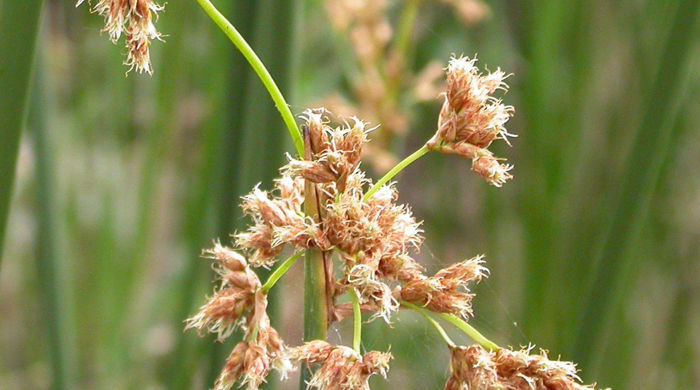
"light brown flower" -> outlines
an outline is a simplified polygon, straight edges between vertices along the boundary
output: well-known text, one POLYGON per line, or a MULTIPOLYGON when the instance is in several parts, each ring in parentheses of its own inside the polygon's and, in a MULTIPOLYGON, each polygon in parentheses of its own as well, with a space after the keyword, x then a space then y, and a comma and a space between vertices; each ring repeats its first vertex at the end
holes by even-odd
POLYGON ((538 354, 530 354, 532 347, 525 348, 519 351, 503 349, 493 352, 475 344, 468 347, 459 346, 451 349, 452 354, 450 366, 451 374, 445 386, 445 390, 473 389, 478 390, 502 389, 523 390, 594 390, 594 385, 583 385, 576 373, 575 363, 556 360, 550 360, 547 356, 546 351, 542 351, 538 354))
POLYGON ((217 334, 217 339, 220 341, 230 336, 232 332, 245 323, 244 315, 254 309, 256 300, 255 294, 259 289, 261 285, 257 276, 249 267, 244 257, 229 248, 222 246, 219 242, 215 242, 214 248, 203 251, 205 257, 215 260, 213 267, 221 279, 221 286, 199 311, 196 315, 186 321, 186 329, 194 328, 199 330, 217 334))
POLYGON ((472 315, 471 301, 475 295, 469 292, 468 283, 477 282, 488 275, 488 270, 483 265, 483 255, 477 257, 457 263, 437 272, 434 276, 419 278, 408 283, 400 289, 400 296, 402 300, 424 306, 434 312, 455 314, 465 319, 472 315))
POLYGON ((244 213, 252 217, 254 224, 246 231, 235 234, 236 242, 240 247, 252 251, 249 261, 254 266, 261 266, 268 267, 274 264, 277 257, 286 245, 294 245, 304 248, 316 247, 328 249, 329 245, 317 223, 303 215, 301 207, 303 200, 303 180, 299 177, 294 177, 286 171, 281 178, 275 181, 275 187, 278 194, 274 197, 256 186, 250 194, 243 197, 242 209, 244 213))
POLYGON ((486 149, 494 140, 501 139, 508 143, 508 137, 515 137, 505 129, 505 124, 513 114, 514 110, 512 106, 504 105, 501 100, 492 96, 498 90, 508 91, 504 80, 508 75, 499 69, 483 76, 475 65, 476 59, 461 57, 451 59, 447 69, 447 80, 443 106, 440 113, 437 132, 426 144, 429 149, 449 153, 453 153, 472 159, 472 169, 494 186, 500 186, 512 177, 508 172, 513 166, 499 163, 499 159, 486 149))
POLYGON ((385 378, 389 368, 389 362, 392 358, 392 354, 376 351, 371 351, 362 356, 350 348, 343 346, 334 346, 324 341, 314 340, 296 348, 292 348, 289 354, 292 359, 312 365, 321 365, 316 370, 307 384, 309 388, 316 388, 320 390, 369 390, 368 380, 371 375, 378 374, 385 378))
MULTIPOLYGON (((152 40, 162 40, 162 36, 156 29, 152 19, 164 8, 151 0, 99 0, 90 10, 104 17, 105 21, 104 31, 108 32, 111 42, 116 43, 123 33, 126 37, 126 46, 128 50, 127 58, 124 64, 129 66, 129 71, 134 70, 140 73, 144 72, 152 74, 149 49, 152 40)), ((79 0, 75 6, 82 4, 85 0, 79 0)))

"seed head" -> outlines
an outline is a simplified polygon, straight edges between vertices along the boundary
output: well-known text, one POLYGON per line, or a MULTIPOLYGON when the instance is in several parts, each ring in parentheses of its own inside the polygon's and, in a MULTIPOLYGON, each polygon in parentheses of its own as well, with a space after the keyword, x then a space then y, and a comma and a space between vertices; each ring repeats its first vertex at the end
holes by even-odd
POLYGON ((425 306, 434 312, 455 314, 466 319, 473 314, 471 304, 474 294, 469 293, 468 284, 473 281, 477 282, 488 275, 488 270, 483 265, 483 255, 477 257, 457 263, 437 272, 434 276, 417 279, 406 284, 400 291, 400 295, 403 300, 425 306))
POLYGON ((293 177, 287 169, 275 183, 278 196, 272 196, 256 186, 250 194, 243 197, 242 210, 253 218, 254 224, 245 232, 235 234, 237 244, 242 248, 253 251, 249 262, 255 266, 270 267, 287 244, 295 245, 304 248, 316 247, 328 249, 329 245, 318 225, 308 218, 304 218, 301 206, 303 199, 303 179, 299 177, 293 177))
MULTIPOLYGON (((140 73, 145 72, 152 75, 149 49, 152 39, 162 40, 162 36, 156 29, 153 22, 154 14, 157 19, 157 12, 162 11, 163 7, 150 0, 99 0, 91 10, 105 18, 105 25, 103 31, 108 32, 111 42, 116 43, 123 33, 126 37, 126 46, 128 50, 127 58, 124 64, 129 67, 129 71, 134 70, 140 73)), ((85 0, 79 0, 75 6, 82 4, 85 0)))
POLYGON ((471 389, 556 390, 594 390, 594 385, 580 385, 580 379, 577 375, 575 364, 557 360, 549 360, 545 351, 541 350, 539 354, 530 354, 533 347, 524 348, 519 351, 507 349, 501 349, 495 352, 488 351, 477 344, 467 347, 458 346, 451 349, 452 355, 450 366, 451 375, 446 384, 445 390, 453 390, 466 388, 471 389))
POLYGON ((492 185, 499 186, 512 177, 508 172, 513 167, 500 164, 490 151, 486 149, 494 140, 501 139, 509 144, 508 137, 515 137, 505 129, 505 124, 514 113, 513 107, 504 105, 501 100, 491 96, 498 90, 507 91, 508 87, 504 80, 509 76, 499 69, 483 76, 475 66, 476 58, 453 57, 447 68, 447 80, 444 101, 440 114, 437 132, 426 144, 429 149, 449 153, 454 153, 472 159, 472 170, 484 178, 492 185))
POLYGON ((316 388, 320 390, 369 390, 368 380, 371 375, 378 374, 386 378, 389 367, 389 362, 392 358, 392 354, 374 351, 361 355, 346 346, 334 346, 320 340, 315 340, 290 350, 290 357, 300 362, 305 362, 311 365, 320 365, 308 383, 308 388, 316 388))
POLYGON ((257 276, 249 267, 244 257, 229 248, 222 246, 219 242, 215 242, 214 248, 203 251, 204 257, 215 260, 213 267, 221 279, 221 286, 201 309, 196 315, 186 321, 186 329, 194 328, 199 330, 217 334, 217 339, 220 341, 228 337, 234 331, 245 322, 244 314, 254 309, 256 301, 255 293, 259 290, 261 285, 257 276))

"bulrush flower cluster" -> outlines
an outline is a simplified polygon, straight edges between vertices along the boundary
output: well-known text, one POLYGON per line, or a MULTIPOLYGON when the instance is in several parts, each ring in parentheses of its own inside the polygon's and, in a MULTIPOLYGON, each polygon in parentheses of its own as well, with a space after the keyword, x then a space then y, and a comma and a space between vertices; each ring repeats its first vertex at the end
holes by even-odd
MULTIPOLYGON (((111 42, 116 43, 124 33, 128 52, 124 64, 129 67, 129 71, 134 70, 140 73, 144 72, 152 74, 149 49, 152 40, 161 40, 161 34, 156 30, 153 21, 157 16, 157 12, 162 11, 163 7, 150 0, 100 0, 92 7, 92 11, 104 17, 105 21, 104 31, 108 32, 111 42)), ((82 4, 85 0, 79 0, 75 6, 82 4)))
POLYGON ((222 341, 240 326, 245 330, 245 340, 237 344, 227 359, 224 367, 215 385, 215 390, 229 390, 238 380, 249 389, 257 389, 267 376, 271 368, 277 368, 284 377, 291 366, 286 356, 284 343, 276 330, 270 326, 270 321, 266 312, 267 297, 256 274, 251 270, 243 256, 229 248, 223 246, 217 242, 213 248, 204 251, 204 256, 214 260, 213 268, 221 279, 221 286, 195 316, 186 321, 186 329, 192 328, 217 334, 217 340, 222 341))
POLYGON ((310 366, 319 365, 308 383, 308 387, 323 390, 369 390, 368 380, 371 375, 378 374, 385 378, 389 368, 389 361, 393 358, 390 353, 374 351, 361 355, 350 348, 342 346, 334 346, 324 341, 315 340, 290 350, 290 356, 297 361, 306 363, 310 366))
MULTIPOLYGON (((195 316, 187 321, 187 327, 215 333, 220 341, 240 327, 245 337, 233 350, 215 384, 215 390, 228 390, 237 383, 251 390, 258 389, 273 368, 279 370, 284 379, 288 370, 303 363, 311 372, 307 387, 322 390, 369 390, 368 380, 374 373, 386 377, 392 355, 387 352, 372 351, 361 355, 362 311, 373 313, 369 319, 382 318, 389 324, 394 313, 402 306, 418 311, 431 322, 450 349, 452 356, 446 390, 479 389, 544 389, 582 390, 594 387, 581 385, 573 363, 549 360, 545 352, 530 355, 530 349, 516 351, 500 348, 466 323, 473 314, 470 284, 479 282, 490 274, 481 255, 453 264, 428 276, 412 256, 421 247, 423 240, 421 222, 416 221, 409 207, 398 203, 399 195, 391 180, 394 170, 374 185, 361 169, 360 161, 372 127, 354 117, 336 126, 331 125, 330 114, 324 109, 311 109, 303 113, 304 157, 289 157, 271 192, 262 191, 259 185, 243 198, 242 209, 254 222, 248 229, 233 235, 239 253, 218 243, 204 254, 215 261, 214 268, 221 281, 221 286, 195 316), (313 275, 324 283, 314 307, 326 307, 328 315, 318 316, 325 326, 353 315, 353 348, 333 345, 323 340, 308 340, 298 347, 287 347, 271 324, 267 312, 267 292, 292 264, 303 249, 312 251, 306 261, 316 261, 313 275), (438 314, 482 344, 468 347, 457 347, 439 324, 430 317, 430 312, 438 314), (264 286, 250 267, 272 267, 284 251, 296 253, 278 266, 264 286), (352 303, 337 302, 344 293, 349 293, 352 303)), ((485 76, 478 74, 472 59, 452 59, 448 71, 448 85, 437 134, 423 147, 403 161, 410 161, 432 149, 460 154, 473 159, 473 169, 493 185, 499 186, 509 178, 509 166, 500 164, 486 148, 495 140, 511 136, 503 127, 513 111, 490 95, 498 89, 506 89, 501 70, 485 76)))
POLYGON ((569 362, 552 360, 547 357, 546 351, 542 351, 538 354, 530 354, 532 347, 516 351, 508 349, 500 349, 495 352, 488 351, 479 345, 472 345, 468 347, 459 346, 451 348, 450 376, 445 386, 445 390, 478 389, 548 390, 594 390, 594 385, 582 385, 574 363, 569 362))
POLYGON ((469 293, 468 284, 473 281, 478 282, 490 272, 483 265, 483 255, 477 257, 457 263, 437 272, 434 276, 428 278, 422 277, 407 283, 400 291, 400 296, 402 300, 424 306, 434 312, 454 314, 466 319, 473 314, 471 304, 474 294, 469 293), (460 287, 467 292, 459 291, 460 287))
POLYGON ((447 68, 447 85, 442 108, 440 113, 437 132, 426 144, 429 149, 447 153, 453 153, 472 159, 472 170, 495 186, 500 186, 513 177, 509 172, 513 166, 500 163, 501 159, 496 157, 487 148, 494 140, 501 139, 508 142, 508 137, 515 136, 507 132, 505 124, 514 113, 513 107, 505 105, 498 99, 491 95, 498 90, 507 91, 508 87, 503 80, 509 76, 499 69, 486 75, 481 74, 475 64, 476 58, 456 57, 451 59, 447 68))

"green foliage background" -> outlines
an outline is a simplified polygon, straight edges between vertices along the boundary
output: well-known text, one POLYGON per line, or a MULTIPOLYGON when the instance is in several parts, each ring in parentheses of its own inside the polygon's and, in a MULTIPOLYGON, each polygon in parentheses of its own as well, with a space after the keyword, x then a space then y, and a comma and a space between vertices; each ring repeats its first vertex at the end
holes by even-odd
MULTIPOLYGON (((39 1, 0 0, 0 152, 0 226, 6 226, 0 274, 0 389, 203 389, 211 385, 234 341, 221 345, 182 331, 183 320, 194 312, 211 289, 209 264, 198 257, 201 248, 245 225, 236 201, 259 181, 267 189, 291 147, 281 120, 255 75, 193 0, 170 1, 157 23, 167 42, 153 44, 154 77, 123 73, 122 48, 100 36, 101 19, 68 1, 51 0, 39 1), (28 93, 28 117, 21 127, 23 96, 28 93), (32 62, 33 34, 38 36, 32 62)), ((533 344, 549 350, 551 356, 578 362, 583 380, 618 389, 700 388, 700 179, 700 118, 698 0, 490 1, 491 17, 475 26, 464 27, 448 6, 425 0, 416 23, 414 70, 433 60, 446 61, 452 53, 479 56, 480 63, 514 72, 505 101, 517 108, 508 130, 519 135, 511 148, 498 146, 497 154, 515 163, 515 179, 500 190, 489 187, 469 171, 469 162, 449 156, 428 155, 398 177, 401 197, 425 223, 426 246, 420 258, 429 270, 484 252, 493 275, 478 287, 473 324, 501 345, 533 344)), ((295 114, 333 91, 348 93, 348 81, 341 72, 349 48, 333 38, 320 1, 215 1, 252 44, 286 94, 295 114)), ((448 352, 421 319, 406 313, 390 329, 378 322, 369 325, 363 345, 368 349, 390 349, 395 356, 388 384, 375 377, 372 388, 441 388, 447 374, 448 352)), ((300 270, 295 269, 281 286, 273 320, 291 345, 301 342, 300 270)), ((418 148, 435 130, 439 99, 412 112, 410 133, 396 143, 394 152, 402 156, 418 148)), ((336 342, 350 343, 345 323, 331 332, 336 342)), ((394 1, 393 20, 405 3, 394 1)))

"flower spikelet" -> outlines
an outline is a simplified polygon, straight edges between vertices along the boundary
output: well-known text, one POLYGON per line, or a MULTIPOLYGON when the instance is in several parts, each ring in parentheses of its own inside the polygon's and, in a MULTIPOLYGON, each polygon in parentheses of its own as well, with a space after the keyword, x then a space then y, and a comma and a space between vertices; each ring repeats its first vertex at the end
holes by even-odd
POLYGON ((429 149, 449 153, 453 153, 472 159, 472 169, 494 186, 499 186, 512 177, 508 172, 512 167, 497 162, 501 159, 496 158, 486 149, 494 140, 501 139, 508 143, 508 137, 515 137, 506 130, 505 125, 514 112, 513 106, 504 105, 501 100, 491 96, 498 90, 507 91, 508 87, 504 80, 509 76, 499 69, 486 75, 481 74, 475 64, 477 58, 453 57, 447 68, 447 80, 443 106, 440 113, 437 132, 426 144, 429 149))
POLYGON ((215 260, 213 267, 221 279, 221 286, 201 309, 195 316, 186 321, 186 329, 194 328, 199 330, 217 334, 217 339, 220 341, 226 338, 244 322, 244 315, 255 307, 255 293, 261 285, 257 276, 248 266, 244 257, 229 248, 222 246, 219 242, 215 242, 214 248, 203 251, 204 256, 215 260))
POLYGON ((327 183, 333 180, 342 192, 348 176, 353 173, 359 164, 364 145, 367 141, 367 133, 372 130, 365 122, 353 117, 342 126, 333 128, 327 125, 328 121, 325 109, 311 109, 304 112, 301 117, 306 121, 306 126, 309 132, 313 155, 312 161, 291 159, 288 168, 299 173, 306 179, 316 183, 327 183))
POLYGON ((246 264, 242 257, 229 249, 217 244, 213 250, 204 251, 219 262, 214 268, 222 279, 222 288, 200 311, 197 315, 187 321, 187 328, 206 329, 219 335, 218 340, 222 341, 239 325, 243 326, 246 341, 240 342, 232 351, 215 383, 215 390, 228 390, 238 381, 250 390, 258 388, 273 368, 281 372, 282 379, 286 378, 287 373, 292 367, 286 353, 287 348, 277 331, 271 327, 269 317, 266 312, 267 304, 267 297, 260 287, 259 280, 246 264))
POLYGON ((434 276, 415 280, 408 283, 400 290, 400 295, 403 300, 425 306, 434 312, 443 313, 449 313, 461 316, 466 319, 473 314, 471 304, 474 294, 469 293, 468 284, 472 282, 478 282, 484 277, 488 276, 488 270, 483 265, 483 255, 457 263, 437 272, 434 276), (461 288, 466 292, 460 291, 461 288))
POLYGON ((400 308, 397 300, 393 297, 391 289, 388 285, 378 280, 373 269, 364 264, 358 264, 349 269, 346 276, 347 285, 356 289, 363 303, 368 302, 376 306, 376 312, 370 319, 370 321, 379 317, 383 318, 389 324, 391 314, 400 308))
POLYGON ((500 349, 495 352, 488 351, 477 344, 466 347, 459 346, 451 349, 452 355, 450 366, 451 374, 445 386, 445 390, 453 390, 466 388, 471 389, 555 390, 593 390, 594 386, 581 384, 576 372, 575 364, 563 361, 551 360, 547 357, 546 351, 542 351, 538 354, 530 354, 532 347, 524 348, 519 351, 507 349, 500 349))
MULTIPOLYGON (((105 26, 103 30, 107 32, 112 42, 116 43, 123 33, 126 38, 127 58, 124 64, 129 67, 129 71, 134 70, 140 73, 144 72, 152 74, 149 49, 152 40, 162 40, 161 35, 156 29, 153 21, 159 11, 163 11, 163 7, 150 0, 100 0, 90 9, 105 18, 105 26)), ((82 4, 85 0, 79 0, 75 6, 82 4)))
POLYGON ((334 346, 324 341, 315 340, 290 350, 290 356, 295 360, 313 365, 320 365, 308 383, 308 388, 316 388, 320 390, 369 390, 368 380, 371 375, 378 374, 386 378, 389 367, 389 363, 392 358, 392 354, 376 351, 372 351, 362 356, 346 346, 334 346))
POLYGON ((301 206, 303 199, 303 180, 299 177, 294 177, 285 171, 281 178, 275 181, 275 186, 279 196, 271 196, 268 192, 260 190, 257 185, 250 194, 243 197, 242 208, 245 214, 250 215, 255 223, 246 231, 235 235, 237 244, 241 247, 253 251, 249 261, 254 266, 263 266, 268 267, 274 264, 276 256, 284 249, 285 245, 290 244, 305 248, 316 247, 328 249, 328 245, 318 225, 308 218, 304 218, 301 206))

